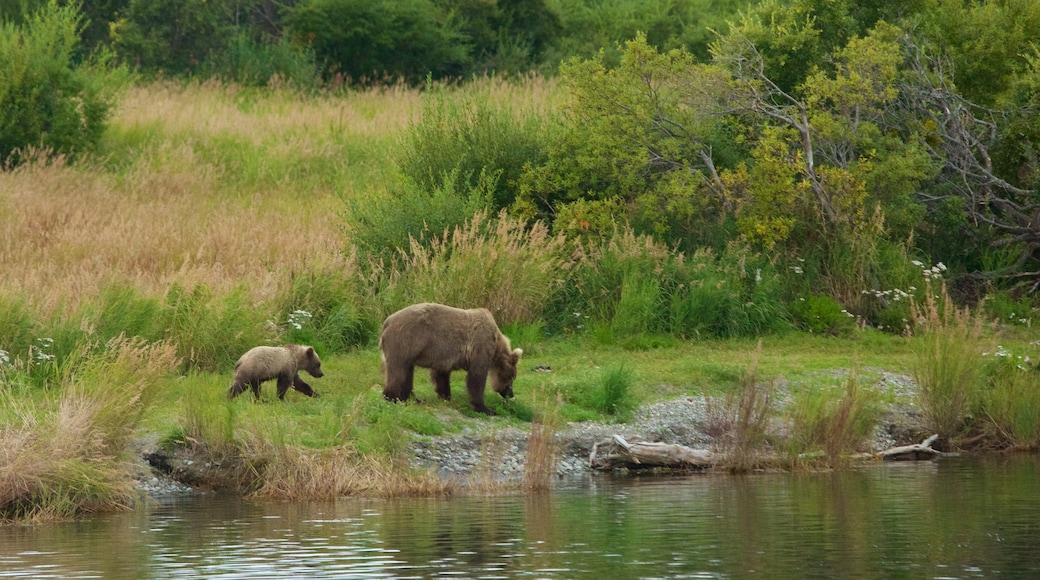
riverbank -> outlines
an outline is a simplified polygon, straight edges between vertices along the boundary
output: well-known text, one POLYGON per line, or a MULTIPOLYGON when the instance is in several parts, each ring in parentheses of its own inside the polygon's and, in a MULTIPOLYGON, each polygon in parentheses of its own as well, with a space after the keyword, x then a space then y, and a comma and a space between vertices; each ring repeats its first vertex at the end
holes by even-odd
MULTIPOLYGON (((589 454, 594 444, 617 434, 629 440, 655 441, 698 449, 717 449, 721 444, 714 432, 713 409, 722 404, 721 399, 702 396, 683 396, 638 406, 628 422, 579 421, 563 424, 555 431, 556 475, 562 477, 591 473, 589 454)), ((448 410, 452 417, 441 417, 458 427, 458 433, 439 436, 414 436, 403 453, 412 469, 430 471, 441 479, 458 481, 464 486, 466 481, 515 481, 523 478, 530 430, 501 420, 468 416, 448 410)), ((139 487, 150 494, 183 492, 188 489, 226 489, 239 485, 244 468, 242 461, 234 459, 216 460, 188 446, 165 449, 153 441, 141 447, 141 458, 150 467, 139 479, 139 487)), ((865 453, 876 453, 895 446, 920 442, 926 434, 921 414, 912 403, 918 389, 909 376, 875 369, 878 378, 874 388, 887 400, 873 433, 858 451, 865 453)), ((791 396, 783 380, 774 385, 777 406, 788 405, 791 396)), ((786 427, 779 421, 772 421, 768 427, 778 438, 786 427)), ((848 371, 826 371, 837 376, 848 371)))

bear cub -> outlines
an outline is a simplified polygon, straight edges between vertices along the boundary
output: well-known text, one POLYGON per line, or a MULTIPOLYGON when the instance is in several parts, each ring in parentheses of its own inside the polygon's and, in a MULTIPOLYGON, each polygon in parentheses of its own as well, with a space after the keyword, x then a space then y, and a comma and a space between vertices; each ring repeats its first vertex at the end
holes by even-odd
POLYGON ((492 390, 507 398, 513 398, 512 385, 517 373, 517 368, 522 349, 511 349, 509 339, 501 333, 491 313, 486 308, 462 309, 434 303, 423 303, 407 307, 392 314, 385 320, 380 337, 381 365, 384 378, 384 397, 391 401, 403 401, 412 397, 414 370, 416 366, 427 368, 436 393, 441 399, 450 399, 450 372, 458 370, 467 370, 466 385, 470 403, 475 411, 491 415, 495 414, 485 405, 484 394, 487 380, 490 376, 492 390))
POLYGON ((285 395, 290 387, 310 397, 320 396, 299 376, 299 371, 304 371, 316 378, 323 377, 320 359, 312 346, 287 344, 282 346, 258 346, 247 351, 236 363, 234 379, 228 393, 229 400, 245 391, 247 387, 251 389, 257 401, 260 397, 260 387, 263 382, 277 378, 277 395, 280 400, 284 400, 285 395))

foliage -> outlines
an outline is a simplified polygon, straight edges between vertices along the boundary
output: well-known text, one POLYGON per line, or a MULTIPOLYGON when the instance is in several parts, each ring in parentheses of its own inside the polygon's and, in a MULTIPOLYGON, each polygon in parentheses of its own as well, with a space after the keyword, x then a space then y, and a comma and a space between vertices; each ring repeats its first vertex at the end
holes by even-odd
POLYGON ((210 58, 226 48, 226 38, 234 38, 232 23, 228 16, 233 10, 232 0, 174 0, 167 2, 154 2, 147 0, 130 0, 119 18, 110 26, 111 44, 123 62, 153 73, 179 75, 192 75, 210 58))
POLYGON ((457 24, 449 14, 441 12, 431 0, 307 0, 292 8, 285 20, 288 32, 295 41, 310 48, 324 67, 326 76, 342 75, 358 83, 402 78, 413 84, 430 75, 434 78, 456 77, 466 70, 470 58, 457 24))
POLYGON ((536 166, 522 178, 518 209, 527 215, 546 218, 557 215, 554 228, 575 233, 601 221, 598 217, 586 218, 583 211, 568 212, 569 204, 592 203, 618 211, 613 217, 630 223, 638 232, 687 241, 692 246, 715 239, 713 234, 726 216, 726 200, 718 194, 714 162, 709 153, 718 144, 723 151, 728 147, 725 129, 707 107, 711 88, 722 80, 713 68, 695 64, 689 54, 679 49, 662 54, 653 49, 642 35, 626 44, 619 68, 609 69, 602 57, 588 61, 572 60, 561 69, 563 83, 573 96, 565 110, 564 129, 551 136, 544 165, 536 166))
POLYGON ((489 197, 490 209, 495 212, 512 204, 516 196, 517 183, 525 164, 538 164, 543 157, 541 146, 545 133, 545 120, 530 114, 522 116, 500 104, 496 105, 491 98, 494 84, 489 82, 473 91, 458 92, 441 85, 428 86, 423 98, 423 108, 420 118, 409 126, 404 142, 397 156, 397 163, 401 170, 420 190, 432 192, 441 187, 463 191, 477 189, 484 182, 492 186, 489 197))
POLYGON ((295 45, 285 37, 276 40, 266 39, 256 40, 242 32, 227 39, 226 47, 222 50, 213 52, 207 62, 207 66, 219 77, 247 86, 264 86, 270 84, 286 84, 302 88, 316 88, 319 78, 319 71, 314 56, 310 51, 295 45))
POLYGON ((109 68, 105 56, 78 62, 74 57, 82 24, 78 2, 61 5, 55 0, 50 0, 18 25, 0 19, 0 167, 14 165, 26 159, 30 149, 41 149, 64 155, 89 151, 99 142, 107 120, 125 76, 121 70, 109 68))
POLYGON ((428 247, 440 236, 444 236, 479 213, 489 210, 498 181, 497 177, 482 171, 471 186, 467 186, 468 179, 460 178, 458 169, 452 169, 450 173, 441 175, 439 183, 431 189, 426 189, 421 185, 408 179, 390 191, 352 197, 344 200, 346 208, 343 215, 352 240, 363 257, 391 260, 398 254, 407 252, 412 246, 428 247))
POLYGON ((731 0, 615 0, 601 1, 579 0, 551 0, 548 4, 559 16, 563 31, 552 52, 550 61, 560 61, 575 56, 591 58, 602 50, 606 62, 613 67, 620 59, 618 46, 641 33, 645 34, 649 43, 664 51, 684 46, 699 59, 707 57, 707 47, 715 31, 725 31, 730 22, 747 3, 731 0))

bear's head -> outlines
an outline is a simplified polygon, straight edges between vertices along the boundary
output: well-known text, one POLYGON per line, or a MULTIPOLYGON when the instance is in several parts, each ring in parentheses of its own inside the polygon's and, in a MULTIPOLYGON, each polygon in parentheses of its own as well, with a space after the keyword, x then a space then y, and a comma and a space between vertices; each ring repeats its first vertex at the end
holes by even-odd
POLYGON ((514 393, 512 387, 513 382, 517 374, 517 368, 519 360, 522 354, 522 349, 518 348, 511 351, 500 353, 493 362, 490 374, 490 382, 492 390, 499 393, 504 398, 514 398, 514 393))
POLYGON ((314 377, 319 378, 323 377, 323 373, 321 367, 321 362, 319 357, 312 346, 304 349, 302 356, 302 360, 298 361, 298 367, 300 370, 304 370, 314 377))

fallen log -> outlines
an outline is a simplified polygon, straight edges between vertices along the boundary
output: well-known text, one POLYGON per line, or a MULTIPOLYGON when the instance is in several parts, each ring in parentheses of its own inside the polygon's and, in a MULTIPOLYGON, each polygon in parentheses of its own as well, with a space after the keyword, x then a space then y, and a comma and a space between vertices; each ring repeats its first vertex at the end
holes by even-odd
POLYGON ((610 470, 622 468, 635 469, 658 468, 681 468, 685 469, 710 467, 714 462, 714 456, 710 451, 694 449, 682 445, 657 442, 646 442, 636 439, 630 442, 618 434, 593 444, 589 459, 591 468, 597 470, 610 470))
POLYGON ((921 443, 910 445, 893 447, 878 453, 881 458, 886 461, 907 461, 930 460, 943 456, 943 453, 930 447, 938 438, 938 434, 933 434, 921 443))

